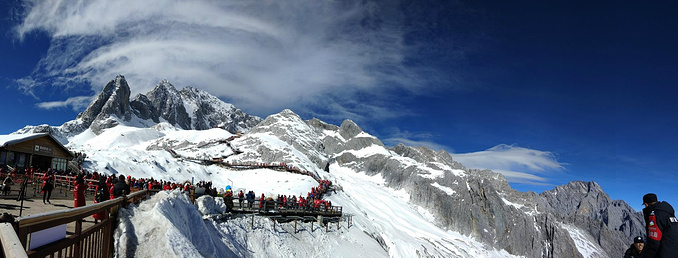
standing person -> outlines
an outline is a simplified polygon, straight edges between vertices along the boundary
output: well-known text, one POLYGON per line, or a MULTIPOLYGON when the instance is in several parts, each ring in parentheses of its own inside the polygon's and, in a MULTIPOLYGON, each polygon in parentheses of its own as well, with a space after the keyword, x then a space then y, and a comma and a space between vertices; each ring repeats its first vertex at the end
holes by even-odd
POLYGON ((86 205, 85 197, 84 193, 87 188, 88 188, 85 182, 82 174, 78 176, 77 176, 74 189, 74 208, 77 207, 81 207, 86 205))
POLYGON ((50 167, 43 175, 43 182, 42 186, 41 193, 43 193, 43 204, 47 203, 51 204, 50 199, 53 188, 54 177, 51 172, 52 172, 51 168, 50 167))
POLYGON ((243 208, 244 194, 242 190, 240 190, 240 192, 238 194, 238 198, 240 209, 242 209, 243 208))
POLYGON ((9 175, 4 179, 2 186, 2 193, 3 195, 7 195, 9 194, 11 190, 11 185, 14 183, 9 175))
POLYGON ((113 189, 113 193, 115 198, 122 196, 123 194, 126 195, 130 193, 130 189, 129 185, 125 182, 125 178, 124 175, 119 175, 117 183, 114 185, 113 189))
MULTIPOLYGON (((100 177, 99 181, 95 189, 94 202, 96 204, 110 199, 109 188, 109 184, 106 183, 110 180, 108 180, 107 177, 101 176, 103 177, 100 177)), ((98 223, 98 220, 104 220, 105 218, 105 211, 92 215, 95 221, 95 223, 98 223)))
POLYGON ((107 183, 108 186, 110 199, 115 199, 114 192, 114 186, 117 182, 117 179, 112 175, 108 178, 107 183))
POLYGON ((648 238, 644 246, 642 257, 678 257, 678 220, 675 216, 673 207, 668 203, 664 201, 658 203, 656 194, 649 193, 643 196, 643 204, 645 207, 643 210, 644 217, 646 224, 646 233, 648 238))
POLYGON ((231 189, 230 189, 226 191, 226 192, 223 196, 224 201, 227 209, 226 208, 226 212, 231 212, 233 207, 233 195, 231 189))
POLYGON ((644 246, 644 242, 642 236, 638 236, 634 238, 634 242, 626 251, 624 255, 624 258, 640 258, 642 257, 642 253, 644 246))

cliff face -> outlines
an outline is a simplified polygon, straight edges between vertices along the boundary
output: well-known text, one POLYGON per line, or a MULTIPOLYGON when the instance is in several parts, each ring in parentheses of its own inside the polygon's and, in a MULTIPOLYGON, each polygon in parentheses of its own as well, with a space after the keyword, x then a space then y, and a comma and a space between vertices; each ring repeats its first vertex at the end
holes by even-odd
POLYGON ((389 188, 405 190, 410 195, 409 203, 423 207, 433 213, 440 227, 476 237, 494 248, 503 249, 512 254, 530 257, 582 257, 580 250, 582 244, 590 245, 594 252, 586 254, 596 257, 609 257, 622 256, 632 237, 643 234, 642 214, 635 211, 623 201, 614 201, 594 182, 584 182, 576 181, 540 194, 532 192, 519 192, 511 188, 503 175, 487 170, 470 170, 454 160, 451 155, 443 150, 438 152, 422 147, 409 147, 401 144, 386 150, 380 140, 364 132, 354 123, 348 120, 338 127, 314 119, 307 122, 322 138, 325 154, 329 161, 371 175, 381 175, 389 188))

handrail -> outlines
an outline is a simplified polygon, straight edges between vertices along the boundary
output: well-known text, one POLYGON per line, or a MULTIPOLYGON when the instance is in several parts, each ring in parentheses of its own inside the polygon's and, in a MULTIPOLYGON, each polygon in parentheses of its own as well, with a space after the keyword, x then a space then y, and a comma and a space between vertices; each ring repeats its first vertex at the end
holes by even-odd
POLYGON ((39 214, 30 215, 18 218, 19 227, 23 227, 32 226, 37 224, 46 223, 72 217, 78 217, 87 216, 95 213, 102 209, 107 209, 119 204, 127 200, 133 199, 139 196, 144 195, 149 191, 147 190, 140 190, 124 197, 122 196, 115 199, 109 200, 99 203, 67 210, 56 211, 39 214))
POLYGON ((0 239, 2 239, 2 249, 4 252, 5 257, 18 257, 16 258, 28 257, 11 223, 0 223, 0 239))

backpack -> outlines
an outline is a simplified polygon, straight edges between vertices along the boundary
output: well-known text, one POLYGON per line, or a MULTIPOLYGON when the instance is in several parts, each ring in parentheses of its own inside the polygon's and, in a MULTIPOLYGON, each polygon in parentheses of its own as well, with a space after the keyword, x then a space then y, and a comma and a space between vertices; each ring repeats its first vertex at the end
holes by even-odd
POLYGON ((99 187, 95 194, 95 200, 98 204, 99 203, 104 201, 104 197, 105 191, 103 187, 99 187))

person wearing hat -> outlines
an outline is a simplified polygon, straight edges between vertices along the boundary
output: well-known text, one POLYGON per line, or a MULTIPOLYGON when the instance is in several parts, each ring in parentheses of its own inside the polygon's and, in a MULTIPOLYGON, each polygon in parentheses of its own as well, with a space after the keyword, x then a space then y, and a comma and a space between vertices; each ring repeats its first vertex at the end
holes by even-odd
POLYGON ((624 255, 624 258, 640 258, 642 257, 642 253, 644 246, 644 242, 642 236, 638 236, 634 238, 634 242, 626 251, 624 255))
POLYGON ((643 210, 644 219, 646 223, 646 228, 647 240, 643 248, 642 257, 678 257, 678 220, 675 216, 674 208, 668 203, 664 201, 658 202, 656 194, 649 193, 643 196, 643 204, 645 207, 643 210))

